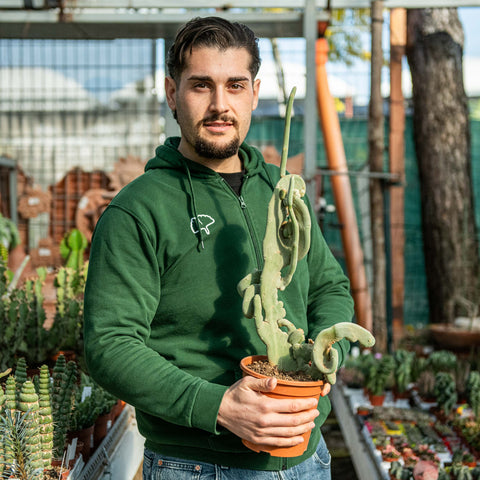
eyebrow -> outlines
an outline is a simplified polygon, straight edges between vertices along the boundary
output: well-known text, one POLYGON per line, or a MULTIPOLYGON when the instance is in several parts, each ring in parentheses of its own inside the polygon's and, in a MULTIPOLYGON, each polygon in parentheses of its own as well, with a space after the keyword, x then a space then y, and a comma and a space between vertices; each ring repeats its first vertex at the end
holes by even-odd
MULTIPOLYGON (((207 76, 196 75, 192 75, 186 80, 191 81, 213 81, 212 77, 205 75, 207 76)), ((227 82, 242 82, 246 81, 249 82, 250 78, 246 76, 239 76, 235 77, 230 77, 227 82)))

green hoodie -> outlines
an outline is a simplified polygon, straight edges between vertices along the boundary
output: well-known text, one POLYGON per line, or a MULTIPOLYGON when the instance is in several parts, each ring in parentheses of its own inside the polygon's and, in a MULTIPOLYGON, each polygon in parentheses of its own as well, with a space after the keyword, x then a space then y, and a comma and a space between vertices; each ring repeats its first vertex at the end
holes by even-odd
MULTIPOLYGON (((97 224, 92 242, 85 298, 85 353, 89 372, 96 381, 112 393, 135 407, 139 430, 146 439, 147 448, 162 454, 236 467, 264 470, 278 470, 296 465, 313 454, 320 437, 319 428, 330 411, 329 398, 321 398, 318 406, 320 413, 308 449, 302 457, 284 459, 248 450, 239 438, 216 423, 219 406, 226 389, 241 377, 239 362, 244 356, 265 353, 265 346, 257 336, 253 320, 244 318, 241 307, 242 299, 236 290, 237 282, 255 268, 263 268, 262 243, 266 227, 267 206, 280 175, 278 167, 265 163, 259 151, 245 144, 239 150, 247 173, 239 197, 218 173, 183 157, 177 150, 179 138, 171 138, 156 150, 156 157, 148 162, 145 173, 126 186, 112 201, 97 224)), ((313 338, 323 329, 339 322, 352 320, 353 310, 348 281, 326 245, 317 225, 314 221, 309 255, 299 262, 292 282, 278 297, 284 302, 287 318, 313 338)), ((342 359, 348 348, 348 341, 336 345, 342 359)))

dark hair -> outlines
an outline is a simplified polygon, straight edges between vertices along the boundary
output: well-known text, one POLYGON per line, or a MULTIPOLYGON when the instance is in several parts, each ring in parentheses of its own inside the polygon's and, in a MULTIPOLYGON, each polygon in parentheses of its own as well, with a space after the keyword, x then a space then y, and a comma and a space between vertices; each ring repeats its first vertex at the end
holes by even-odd
POLYGON ((251 60, 249 68, 253 80, 256 76, 260 67, 261 62, 258 44, 258 39, 250 28, 243 24, 229 21, 219 17, 197 17, 189 21, 178 31, 174 42, 168 51, 167 64, 169 75, 177 82, 186 66, 186 59, 187 53, 191 53, 194 47, 213 47, 223 50, 230 48, 244 48, 251 54, 251 60))

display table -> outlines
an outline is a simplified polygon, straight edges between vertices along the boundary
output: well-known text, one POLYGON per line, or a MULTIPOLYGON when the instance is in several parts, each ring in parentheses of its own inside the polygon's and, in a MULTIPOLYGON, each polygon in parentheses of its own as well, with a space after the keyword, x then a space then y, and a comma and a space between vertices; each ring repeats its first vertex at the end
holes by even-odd
POLYGON ((354 406, 351 401, 355 404, 355 400, 350 398, 346 395, 347 391, 342 385, 336 384, 331 388, 330 397, 335 414, 343 435, 344 440, 349 450, 356 473, 359 480, 389 480, 388 470, 382 469, 381 459, 376 452, 367 433, 353 410, 354 406))
POLYGON ((133 480, 143 459, 144 439, 138 431, 133 407, 126 405, 121 414, 102 442, 95 451, 86 464, 80 458, 75 465, 68 478, 70 480, 133 480))

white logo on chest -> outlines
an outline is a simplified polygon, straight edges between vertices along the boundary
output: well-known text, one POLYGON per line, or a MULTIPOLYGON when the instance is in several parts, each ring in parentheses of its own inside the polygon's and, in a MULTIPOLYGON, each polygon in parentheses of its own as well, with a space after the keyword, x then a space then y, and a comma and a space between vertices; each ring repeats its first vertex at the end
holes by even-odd
POLYGON ((210 234, 209 227, 215 223, 215 220, 210 216, 205 214, 201 214, 196 217, 192 217, 190 221, 190 226, 191 230, 194 234, 198 233, 200 229, 208 235, 210 234), (197 226, 197 218, 199 224, 197 226))

